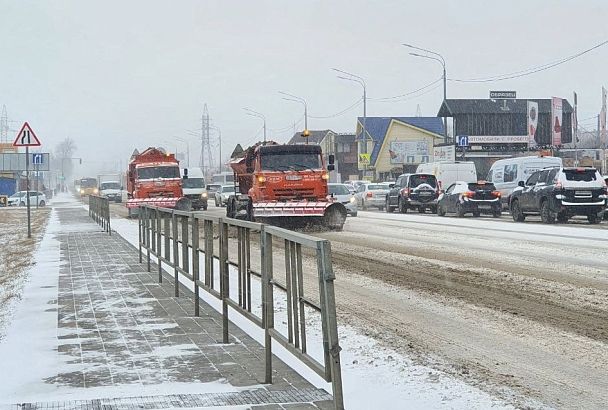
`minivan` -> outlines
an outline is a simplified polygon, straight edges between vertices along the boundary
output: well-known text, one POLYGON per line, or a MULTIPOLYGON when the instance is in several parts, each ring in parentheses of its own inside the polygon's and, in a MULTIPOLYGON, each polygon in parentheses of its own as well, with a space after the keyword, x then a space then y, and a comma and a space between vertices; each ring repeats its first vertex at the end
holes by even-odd
POLYGON ((558 157, 528 156, 523 157, 517 157, 498 160, 492 165, 486 179, 488 182, 492 182, 500 193, 503 203, 503 207, 508 207, 510 195, 518 185, 520 181, 524 182, 535 172, 542 169, 552 167, 562 167, 562 159, 558 157))
POLYGON ((458 161, 454 162, 434 162, 419 164, 415 173, 426 174, 430 174, 435 176, 437 180, 439 189, 442 191, 457 181, 472 183, 477 181, 477 174, 475 165, 473 162, 465 161, 458 161))

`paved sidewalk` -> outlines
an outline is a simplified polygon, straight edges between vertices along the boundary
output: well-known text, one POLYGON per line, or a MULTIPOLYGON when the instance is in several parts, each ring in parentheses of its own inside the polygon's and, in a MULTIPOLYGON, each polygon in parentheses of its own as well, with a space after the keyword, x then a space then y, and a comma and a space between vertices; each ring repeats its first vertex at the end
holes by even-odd
POLYGON ((180 298, 173 297, 173 281, 169 277, 159 285, 156 274, 145 272, 145 264, 139 264, 137 250, 118 234, 106 235, 91 221, 84 209, 74 206, 57 206, 53 211, 58 216, 61 228, 55 235, 60 242, 62 265, 60 269, 57 305, 57 350, 63 364, 57 370, 57 374, 46 379, 46 383, 74 388, 72 401, 54 401, 19 404, 18 408, 87 409, 115 409, 224 406, 259 409, 298 409, 333 408, 331 397, 325 390, 317 389, 278 359, 274 358, 275 384, 264 385, 264 349, 236 326, 231 325, 231 344, 222 344, 221 316, 202 301, 200 307, 200 317, 193 317, 192 293, 183 287, 180 298), (155 385, 166 394, 140 395, 112 395, 113 389, 124 392, 124 387, 151 386, 155 385), (90 394, 78 395, 88 389, 103 387, 104 396, 91 398, 90 394), (205 384, 226 387, 220 392, 205 390, 205 384), (179 386, 190 385, 187 394, 180 394, 179 386), (165 390, 172 385, 178 386, 175 392, 165 390), (196 391, 196 383, 201 385, 200 393, 196 391))

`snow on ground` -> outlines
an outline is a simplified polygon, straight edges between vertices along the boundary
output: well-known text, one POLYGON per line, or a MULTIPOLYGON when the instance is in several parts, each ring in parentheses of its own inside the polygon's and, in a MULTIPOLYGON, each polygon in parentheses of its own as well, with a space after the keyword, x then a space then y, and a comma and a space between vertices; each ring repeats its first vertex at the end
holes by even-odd
MULTIPOLYGON (((361 334, 355 329, 349 326, 339 326, 343 384, 346 408, 353 409, 363 409, 378 408, 386 409, 407 407, 421 409, 452 408, 472 409, 501 408, 514 408, 509 405, 472 386, 441 372, 428 367, 414 364, 411 359, 379 345, 374 339, 361 334)), ((331 386, 279 344, 274 342, 272 352, 316 386, 331 391, 331 386)), ((311 310, 307 310, 307 329, 308 353, 318 361, 322 362, 322 336, 320 330, 320 320, 311 310)), ((138 220, 114 219, 111 227, 134 246, 138 247, 138 220)), ((264 342, 264 331, 235 311, 230 309, 230 320, 260 343, 264 342)), ((286 334, 286 301, 275 292, 275 323, 279 331, 286 334)), ((257 283, 252 283, 252 305, 254 313, 261 299, 259 289, 259 281, 253 280, 257 283)), ((218 300, 201 290, 200 297, 220 312, 222 306, 218 300)), ((194 289, 191 281, 181 275, 180 282, 189 288, 194 289)), ((231 291, 236 289, 236 275, 231 275, 231 291)), ((201 266, 201 276, 205 267, 201 266)), ((217 275, 220 269, 214 269, 217 275)), ((220 278, 216 276, 216 284, 220 278)))
MULTIPOLYGON (((69 372, 75 364, 66 362, 64 357, 57 352, 58 336, 62 335, 57 325, 57 317, 58 279, 61 266, 68 263, 60 259, 60 242, 54 236, 62 230, 56 213, 52 211, 46 233, 33 257, 33 263, 28 273, 29 279, 23 289, 23 297, 15 307, 13 319, 6 330, 6 338, 0 341, 0 407, 20 402, 77 400, 96 399, 102 397, 121 397, 172 394, 237 392, 242 389, 221 381, 206 383, 168 383, 144 385, 136 384, 115 385, 107 387, 77 388, 48 383, 44 381, 63 372, 69 372)), ((160 351, 165 356, 177 353, 174 351, 160 351)))

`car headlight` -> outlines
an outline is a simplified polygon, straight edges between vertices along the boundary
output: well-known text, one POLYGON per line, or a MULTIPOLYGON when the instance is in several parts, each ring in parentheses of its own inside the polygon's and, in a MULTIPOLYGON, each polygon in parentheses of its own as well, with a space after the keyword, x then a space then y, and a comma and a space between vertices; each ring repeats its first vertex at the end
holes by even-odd
POLYGON ((356 200, 355 197, 351 197, 350 200, 351 203, 355 203, 356 200))
POLYGON ((81 194, 84 194, 84 190, 82 188, 80 191, 81 194))
POLYGON ((207 192, 203 192, 201 196, 202 198, 206 198, 208 197, 208 193, 207 192))

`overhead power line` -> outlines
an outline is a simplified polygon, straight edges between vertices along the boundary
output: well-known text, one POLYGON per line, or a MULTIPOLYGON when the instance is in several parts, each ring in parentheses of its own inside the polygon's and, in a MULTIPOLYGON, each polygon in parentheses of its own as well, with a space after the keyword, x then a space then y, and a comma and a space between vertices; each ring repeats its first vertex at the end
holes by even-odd
POLYGON ((356 102, 342 110, 336 113, 326 116, 317 116, 309 115, 309 118, 320 119, 325 119, 334 118, 344 114, 349 111, 353 109, 362 103, 363 99, 364 98, 359 98, 356 102))
POLYGON ((469 83, 478 83, 502 81, 526 76, 550 69, 580 57, 596 49, 608 44, 608 40, 606 40, 589 48, 576 53, 567 57, 562 58, 558 60, 541 65, 518 71, 484 78, 463 79, 449 78, 447 81, 469 83))
POLYGON ((368 97, 369 100, 379 100, 377 101, 386 100, 399 99, 405 97, 415 94, 442 81, 443 77, 439 77, 439 78, 415 90, 410 91, 403 94, 393 96, 389 97, 382 97, 370 98, 368 97))

